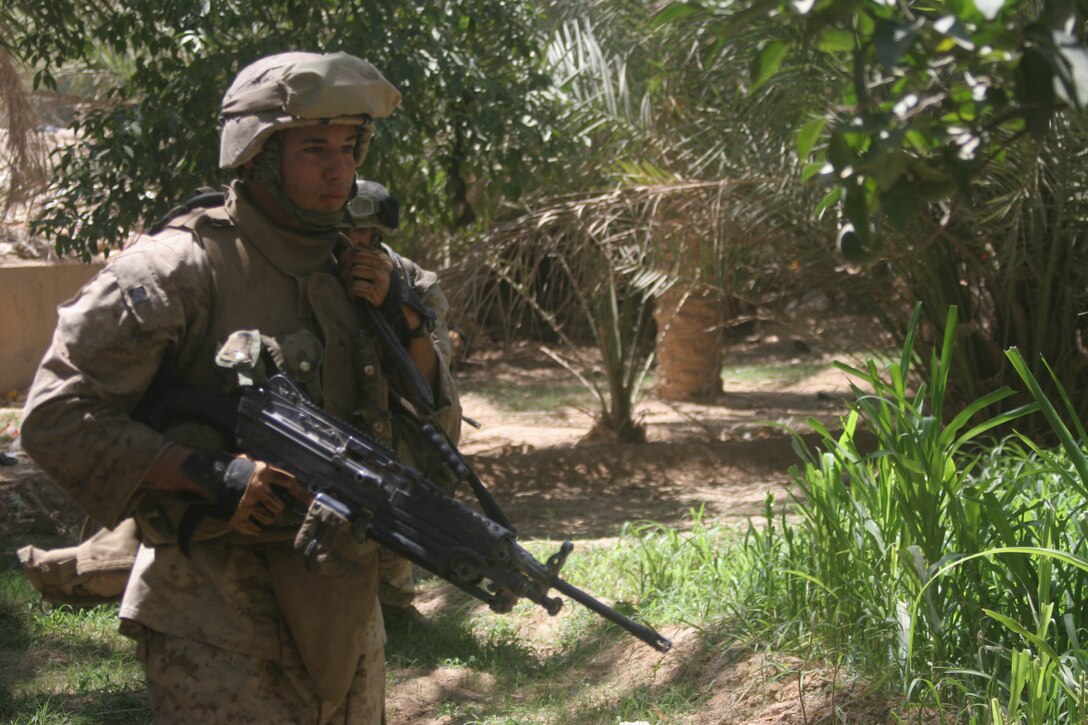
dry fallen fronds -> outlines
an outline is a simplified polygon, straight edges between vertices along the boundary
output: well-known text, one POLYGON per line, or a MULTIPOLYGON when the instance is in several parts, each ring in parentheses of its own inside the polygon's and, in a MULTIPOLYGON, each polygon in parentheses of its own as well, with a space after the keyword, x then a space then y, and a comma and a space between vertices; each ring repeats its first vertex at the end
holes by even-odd
POLYGON ((22 82, 18 64, 9 51, 0 48, 0 157, 0 179, 6 180, 0 204, 5 214, 16 204, 27 201, 47 181, 47 158, 45 142, 37 126, 37 116, 29 94, 22 82))

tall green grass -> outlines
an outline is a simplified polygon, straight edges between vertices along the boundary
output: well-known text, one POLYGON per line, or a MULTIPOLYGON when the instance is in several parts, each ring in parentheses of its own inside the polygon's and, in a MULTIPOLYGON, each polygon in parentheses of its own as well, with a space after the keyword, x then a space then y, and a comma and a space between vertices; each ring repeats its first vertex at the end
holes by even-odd
POLYGON ((931 354, 930 379, 911 386, 917 311, 900 359, 881 371, 873 362, 862 369, 839 365, 855 379, 855 401, 838 433, 808 421, 822 436, 814 449, 794 440, 801 462, 793 471, 799 520, 791 524, 768 513, 768 526, 751 531, 744 548, 760 584, 752 593, 752 610, 792 631, 795 642, 814 642, 863 670, 889 673, 910 701, 949 714, 952 721, 1054 723, 1088 721, 1084 683, 1088 655, 1082 645, 1088 623, 1088 561, 1085 549, 1086 515, 1085 459, 1075 435, 1065 430, 1065 448, 1048 451, 1019 435, 991 438, 998 429, 1008 430, 1020 416, 1042 409, 1055 425, 1061 420, 1022 365, 1026 385, 1039 399, 1000 415, 986 416, 986 410, 1014 392, 1003 387, 950 416, 943 409, 952 369, 955 311, 952 307, 942 346, 931 354))

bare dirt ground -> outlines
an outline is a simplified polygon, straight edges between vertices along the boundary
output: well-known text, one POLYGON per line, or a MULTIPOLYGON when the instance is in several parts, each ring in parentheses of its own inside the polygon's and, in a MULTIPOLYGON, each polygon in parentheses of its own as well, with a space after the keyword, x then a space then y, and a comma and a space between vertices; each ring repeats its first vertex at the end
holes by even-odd
MULTIPOLYGON (((784 498, 789 465, 797 461, 785 425, 803 426, 804 420, 811 416, 833 424, 847 388, 845 376, 837 370, 825 370, 791 386, 781 388, 765 382, 734 382, 718 399, 704 404, 665 402, 647 398, 638 407, 649 438, 642 446, 587 439, 592 425, 591 412, 569 408, 512 415, 499 410, 485 398, 467 391, 462 402, 467 414, 481 423, 481 430, 465 427, 461 446, 525 536, 595 538, 614 536, 626 521, 646 519, 681 526, 693 508, 705 506, 707 516, 740 522, 761 512, 767 491, 784 498)), ((469 386, 478 379, 538 381, 565 374, 528 347, 477 362, 458 373, 469 386)), ((762 360, 779 364, 796 358, 772 354, 762 360)))
MULTIPOLYGON (((472 356, 458 368, 465 412, 481 424, 479 431, 466 426, 461 447, 524 538, 573 539, 580 548, 617 535, 626 521, 650 520, 682 528, 688 525, 692 509, 704 507, 706 518, 743 524, 751 517, 760 517, 768 491, 781 503, 787 500, 790 466, 798 462, 783 424, 803 429, 806 418, 815 417, 834 429, 849 392, 846 375, 825 365, 838 353, 818 326, 807 326, 806 336, 768 327, 730 344, 729 364, 796 366, 815 372, 798 380, 726 379, 723 394, 705 403, 671 403, 650 399, 640 405, 649 438, 643 446, 583 440, 593 424, 590 413, 572 408, 511 414, 476 392, 488 381, 540 384, 570 376, 531 345, 472 356)), ((653 693, 678 678, 697 681, 708 703, 685 723, 755 723, 770 724, 834 722, 870 723, 889 722, 888 704, 870 697, 862 685, 845 680, 843 675, 783 657, 772 658, 746 647, 711 649, 695 629, 677 625, 661 631, 675 643, 672 651, 664 657, 633 639, 605 651, 567 686, 590 690, 595 702, 609 702, 636 692, 653 693)), ((80 516, 68 500, 19 452, 17 466, 0 466, 0 540, 9 548, 26 540, 77 536, 80 516)), ((451 725, 457 721, 441 715, 444 702, 486 699, 494 683, 489 674, 459 667, 397 673, 389 698, 390 723, 451 725)), ((431 589, 418 605, 425 615, 441 607, 449 592, 431 589)), ((527 636, 544 643, 555 622, 544 616, 527 636)), ((15 398, 0 413, 14 414, 22 400, 15 398)))

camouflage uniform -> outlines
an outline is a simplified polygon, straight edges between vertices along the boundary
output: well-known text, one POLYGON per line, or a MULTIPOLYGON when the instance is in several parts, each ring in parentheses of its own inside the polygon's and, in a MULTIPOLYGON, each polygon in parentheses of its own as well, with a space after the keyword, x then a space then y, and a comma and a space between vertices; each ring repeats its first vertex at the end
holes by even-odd
MULTIPOLYGON (((168 366, 182 384, 217 393, 235 391, 240 379, 259 380, 268 359, 331 411, 370 429, 376 436, 391 441, 393 422, 388 406, 388 384, 375 340, 362 328, 357 307, 339 282, 333 251, 339 240, 337 232, 304 234, 280 228, 249 200, 241 180, 227 188, 225 206, 180 214, 160 233, 142 238, 110 261, 60 312, 56 333, 30 391, 22 431, 24 449, 99 523, 110 527, 131 514, 138 521, 143 539, 121 604, 122 631, 139 641, 156 723, 381 722, 384 707, 383 630, 377 599, 377 546, 340 537, 337 565, 324 573, 309 572, 291 545, 301 517, 291 506, 257 537, 241 535, 219 520, 207 520, 198 528, 189 558, 177 546, 178 522, 189 504, 176 495, 152 492, 140 486, 170 441, 201 449, 225 450, 224 436, 192 420, 174 420, 158 431, 132 417, 159 371, 168 366)), ((439 364, 440 418, 454 436, 461 413, 447 364, 439 364)), ((358 58, 283 53, 289 63, 317 60, 319 71, 356 72, 358 58)), ((366 63, 375 78, 368 78, 390 113, 399 95, 366 63)), ((237 160, 260 152, 245 145, 230 147, 225 138, 222 155, 237 160)), ((330 102, 319 82, 309 101, 324 114, 330 102)), ((264 143, 268 124, 246 131, 264 143)))

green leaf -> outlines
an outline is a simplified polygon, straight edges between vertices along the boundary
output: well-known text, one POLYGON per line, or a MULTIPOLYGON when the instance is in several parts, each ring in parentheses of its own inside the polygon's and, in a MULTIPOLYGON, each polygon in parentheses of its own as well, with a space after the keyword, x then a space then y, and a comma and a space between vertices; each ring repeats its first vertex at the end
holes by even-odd
POLYGON ((836 170, 840 171, 854 164, 856 157, 843 131, 837 130, 832 133, 829 141, 828 158, 836 170))
POLYGON ((918 153, 927 153, 936 143, 929 136, 915 129, 911 129, 905 132, 904 137, 914 151, 918 153))
POLYGON ((808 163, 803 166, 800 176, 802 182, 807 182, 809 181, 819 174, 826 164, 821 161, 812 163, 808 163))
MULTIPOLYGON (((1038 404, 1044 416, 1056 434, 1064 449, 1080 475, 1083 482, 1088 486, 1088 460, 1078 442, 1063 421, 1060 415, 1043 390, 1017 348, 1013 347, 1006 350, 1006 355, 1038 404)), ((1078 421, 1077 427, 1081 426, 1078 421)))
POLYGON ((971 22, 979 20, 983 17, 978 9, 977 9, 973 0, 948 0, 947 4, 948 8, 952 13, 965 22, 971 22))
POLYGON ((938 161, 928 161, 920 159, 912 160, 908 165, 908 171, 915 180, 930 183, 951 183, 951 180, 943 168, 940 166, 938 161))
POLYGON ((1011 631, 1019 635, 1026 640, 1054 663, 1060 663, 1061 659, 1049 644, 1036 635, 1030 632, 1016 621, 1007 616, 988 609, 983 608, 984 613, 1002 624, 1011 631))
POLYGON ((886 190, 896 185, 906 172, 909 160, 906 154, 898 148, 888 149, 884 147, 876 147, 871 155, 872 161, 866 165, 866 171, 871 174, 876 181, 879 189, 886 190))
POLYGON ((875 22, 873 16, 867 13, 861 13, 854 16, 853 21, 855 25, 854 31, 861 37, 867 37, 872 35, 875 29, 875 22))
POLYGON ((770 78, 777 70, 789 52, 789 44, 782 41, 770 41, 759 50, 753 59, 750 70, 750 77, 751 83, 750 92, 754 92, 770 78))
POLYGON ((703 11, 702 7, 693 3, 675 2, 667 5, 652 18, 651 23, 651 27, 660 27, 667 24, 676 22, 681 19, 703 11))
POLYGON ((827 123, 825 117, 811 120, 804 124, 797 136, 797 150, 798 154, 801 159, 807 159, 815 143, 822 134, 827 123))
POLYGON ((837 204, 843 193, 843 188, 840 186, 836 186, 833 190, 828 193, 818 204, 815 211, 816 216, 820 215, 828 209, 837 204))
POLYGON ((853 50, 855 46, 854 34, 850 31, 834 28, 827 28, 820 36, 817 42, 817 46, 820 51, 831 53, 840 52, 849 52, 853 50))

